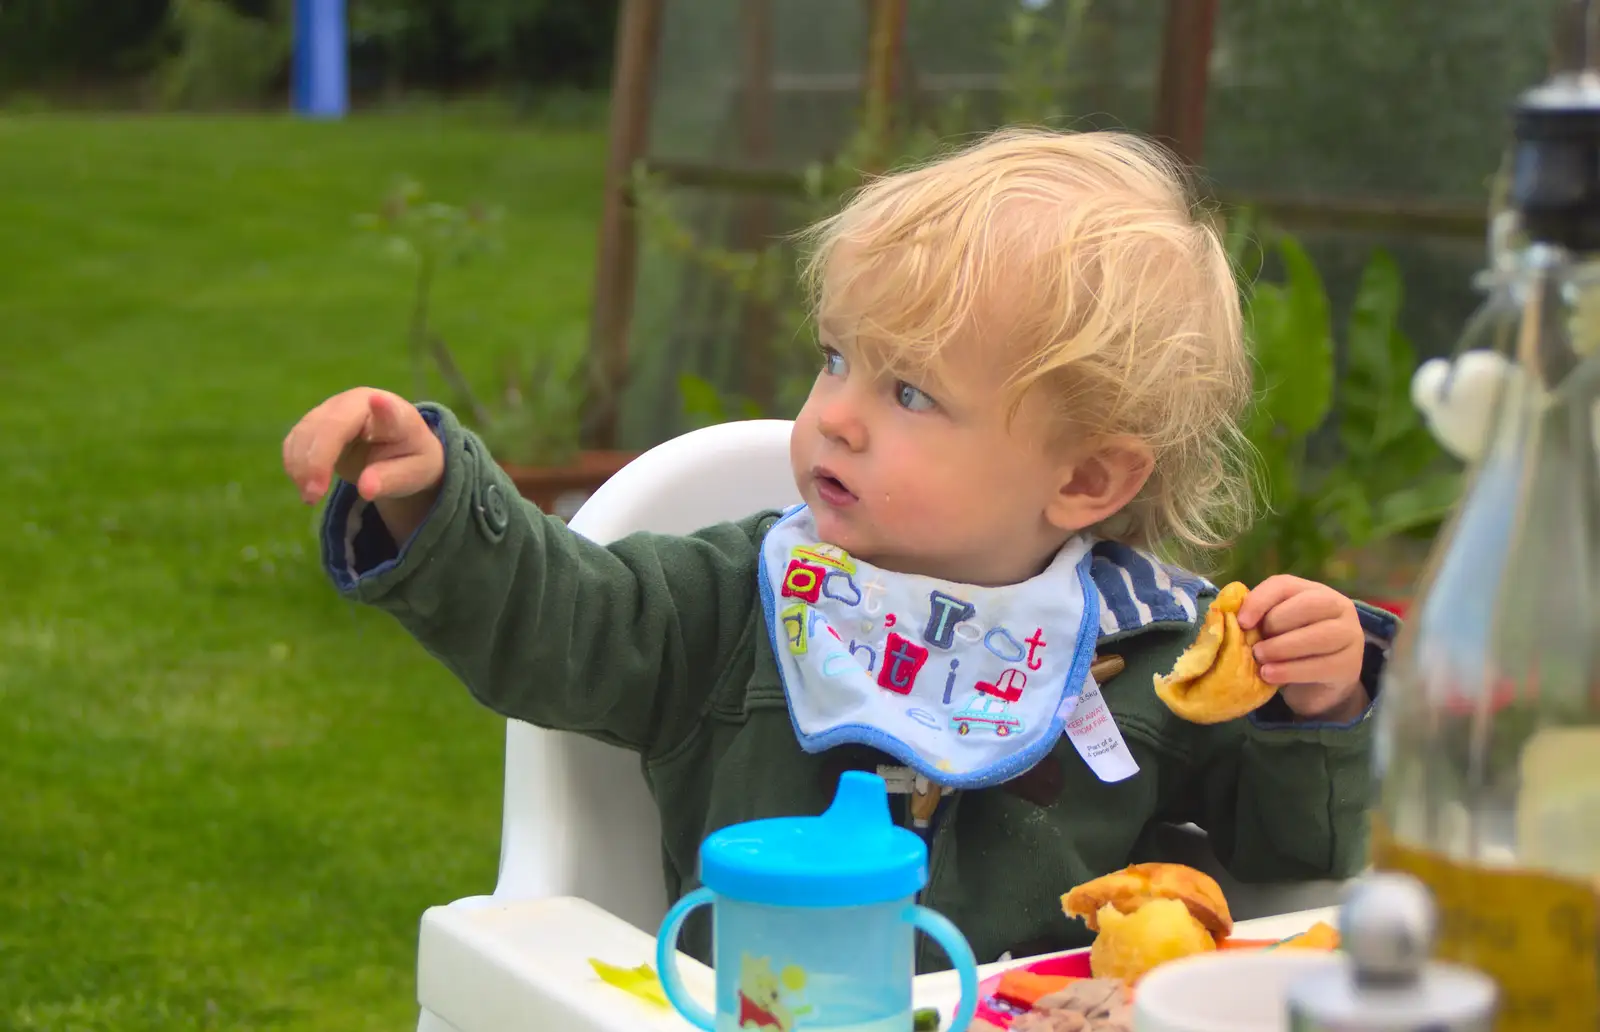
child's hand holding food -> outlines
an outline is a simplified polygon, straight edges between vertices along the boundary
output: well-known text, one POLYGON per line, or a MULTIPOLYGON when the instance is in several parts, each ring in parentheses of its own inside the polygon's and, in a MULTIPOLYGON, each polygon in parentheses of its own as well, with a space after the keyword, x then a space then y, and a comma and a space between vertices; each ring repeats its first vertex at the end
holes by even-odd
POLYGON ((1169 674, 1154 676, 1155 692, 1178 717, 1194 723, 1212 724, 1241 718, 1279 695, 1298 719, 1346 722, 1359 716, 1370 700, 1360 680, 1365 650, 1365 635, 1353 601, 1328 586, 1290 576, 1274 576, 1251 591, 1240 581, 1223 586, 1208 610, 1195 641, 1178 658, 1169 674))
POLYGON ((439 439, 414 406, 393 393, 371 388, 354 388, 331 397, 301 418, 283 442, 284 468, 307 504, 314 503, 329 491, 334 475, 354 485, 361 497, 375 504, 395 541, 405 541, 424 520, 444 475, 444 454, 439 439))
POLYGON ((1272 576, 1250 592, 1238 611, 1238 625, 1247 632, 1259 629, 1261 639, 1253 648, 1263 682, 1277 686, 1286 705, 1301 719, 1345 722, 1357 718, 1371 701, 1361 681, 1366 638, 1353 601, 1329 586, 1291 576, 1272 576))

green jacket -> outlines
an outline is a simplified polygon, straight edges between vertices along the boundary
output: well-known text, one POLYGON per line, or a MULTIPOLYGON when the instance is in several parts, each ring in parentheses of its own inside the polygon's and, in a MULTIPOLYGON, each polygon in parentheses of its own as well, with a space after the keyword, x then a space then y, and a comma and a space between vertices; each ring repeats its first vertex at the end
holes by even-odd
MULTIPOLYGON (((372 510, 341 484, 330 502, 323 530, 324 564, 341 593, 389 612, 483 704, 504 716, 596 738, 635 751, 660 811, 667 887, 673 899, 697 886, 697 850, 705 835, 731 823, 779 815, 816 814, 826 808, 843 769, 875 770, 888 757, 860 747, 807 755, 796 740, 757 595, 759 543, 777 513, 763 513, 681 537, 639 533, 604 547, 587 541, 521 499, 482 444, 444 409, 423 407, 446 447, 445 477, 433 511, 411 539, 398 548, 372 510)), ((1062 915, 1058 899, 1069 887, 1126 865, 1153 823, 1193 821, 1208 831, 1221 861, 1242 881, 1348 877, 1364 864, 1370 725, 1366 717, 1344 728, 1276 723, 1262 715, 1209 728, 1178 721, 1156 697, 1150 684, 1195 637, 1193 623, 1157 620, 1131 634, 1102 638, 1099 650, 1123 655, 1127 669, 1101 689, 1141 771, 1122 783, 1101 783, 1064 738, 1049 759, 1009 785, 955 794, 942 804, 930 839, 930 879, 922 901, 958 924, 983 962, 1010 950, 1031 952, 1086 944, 1085 927, 1062 915)), ((704 958, 709 931, 694 921, 685 947, 704 958)), ((926 943, 918 965, 926 971, 947 965, 926 943)), ((1393 623, 1364 610, 1378 635, 1392 633, 1393 623)), ((1374 646, 1370 674, 1382 660, 1374 646)))

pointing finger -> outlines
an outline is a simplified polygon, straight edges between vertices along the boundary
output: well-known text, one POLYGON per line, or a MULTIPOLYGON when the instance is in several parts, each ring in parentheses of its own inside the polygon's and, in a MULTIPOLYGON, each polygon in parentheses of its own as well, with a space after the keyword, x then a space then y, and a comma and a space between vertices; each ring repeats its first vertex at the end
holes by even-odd
POLYGON ((391 443, 404 440, 412 429, 406 413, 395 397, 383 392, 375 392, 368 396, 368 411, 365 426, 365 439, 374 443, 391 443))
POLYGON ((365 399, 358 396, 343 396, 324 404, 320 413, 308 417, 302 432, 306 435, 302 464, 303 488, 321 497, 330 487, 335 467, 347 447, 359 438, 367 418, 367 405, 365 399))

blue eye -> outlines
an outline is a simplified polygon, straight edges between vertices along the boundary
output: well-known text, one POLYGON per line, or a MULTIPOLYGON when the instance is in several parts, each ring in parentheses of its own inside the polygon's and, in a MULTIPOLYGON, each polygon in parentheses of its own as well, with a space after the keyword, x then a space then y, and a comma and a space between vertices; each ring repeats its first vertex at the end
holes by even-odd
POLYGON ((932 398, 919 389, 901 380, 896 386, 896 400, 904 408, 911 411, 927 411, 936 408, 936 403, 932 398))
POLYGON ((830 348, 825 348, 823 352, 823 372, 829 375, 840 376, 846 375, 848 371, 848 366, 843 356, 838 352, 830 348))

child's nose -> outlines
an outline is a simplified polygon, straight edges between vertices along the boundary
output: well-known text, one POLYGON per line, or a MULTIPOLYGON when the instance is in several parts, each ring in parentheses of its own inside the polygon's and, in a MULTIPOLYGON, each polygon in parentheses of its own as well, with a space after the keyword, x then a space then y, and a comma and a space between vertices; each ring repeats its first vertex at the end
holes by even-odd
POLYGON ((849 396, 848 392, 841 392, 821 405, 818 417, 818 428, 824 436, 852 451, 859 451, 865 446, 867 439, 866 425, 861 416, 859 408, 849 396))

